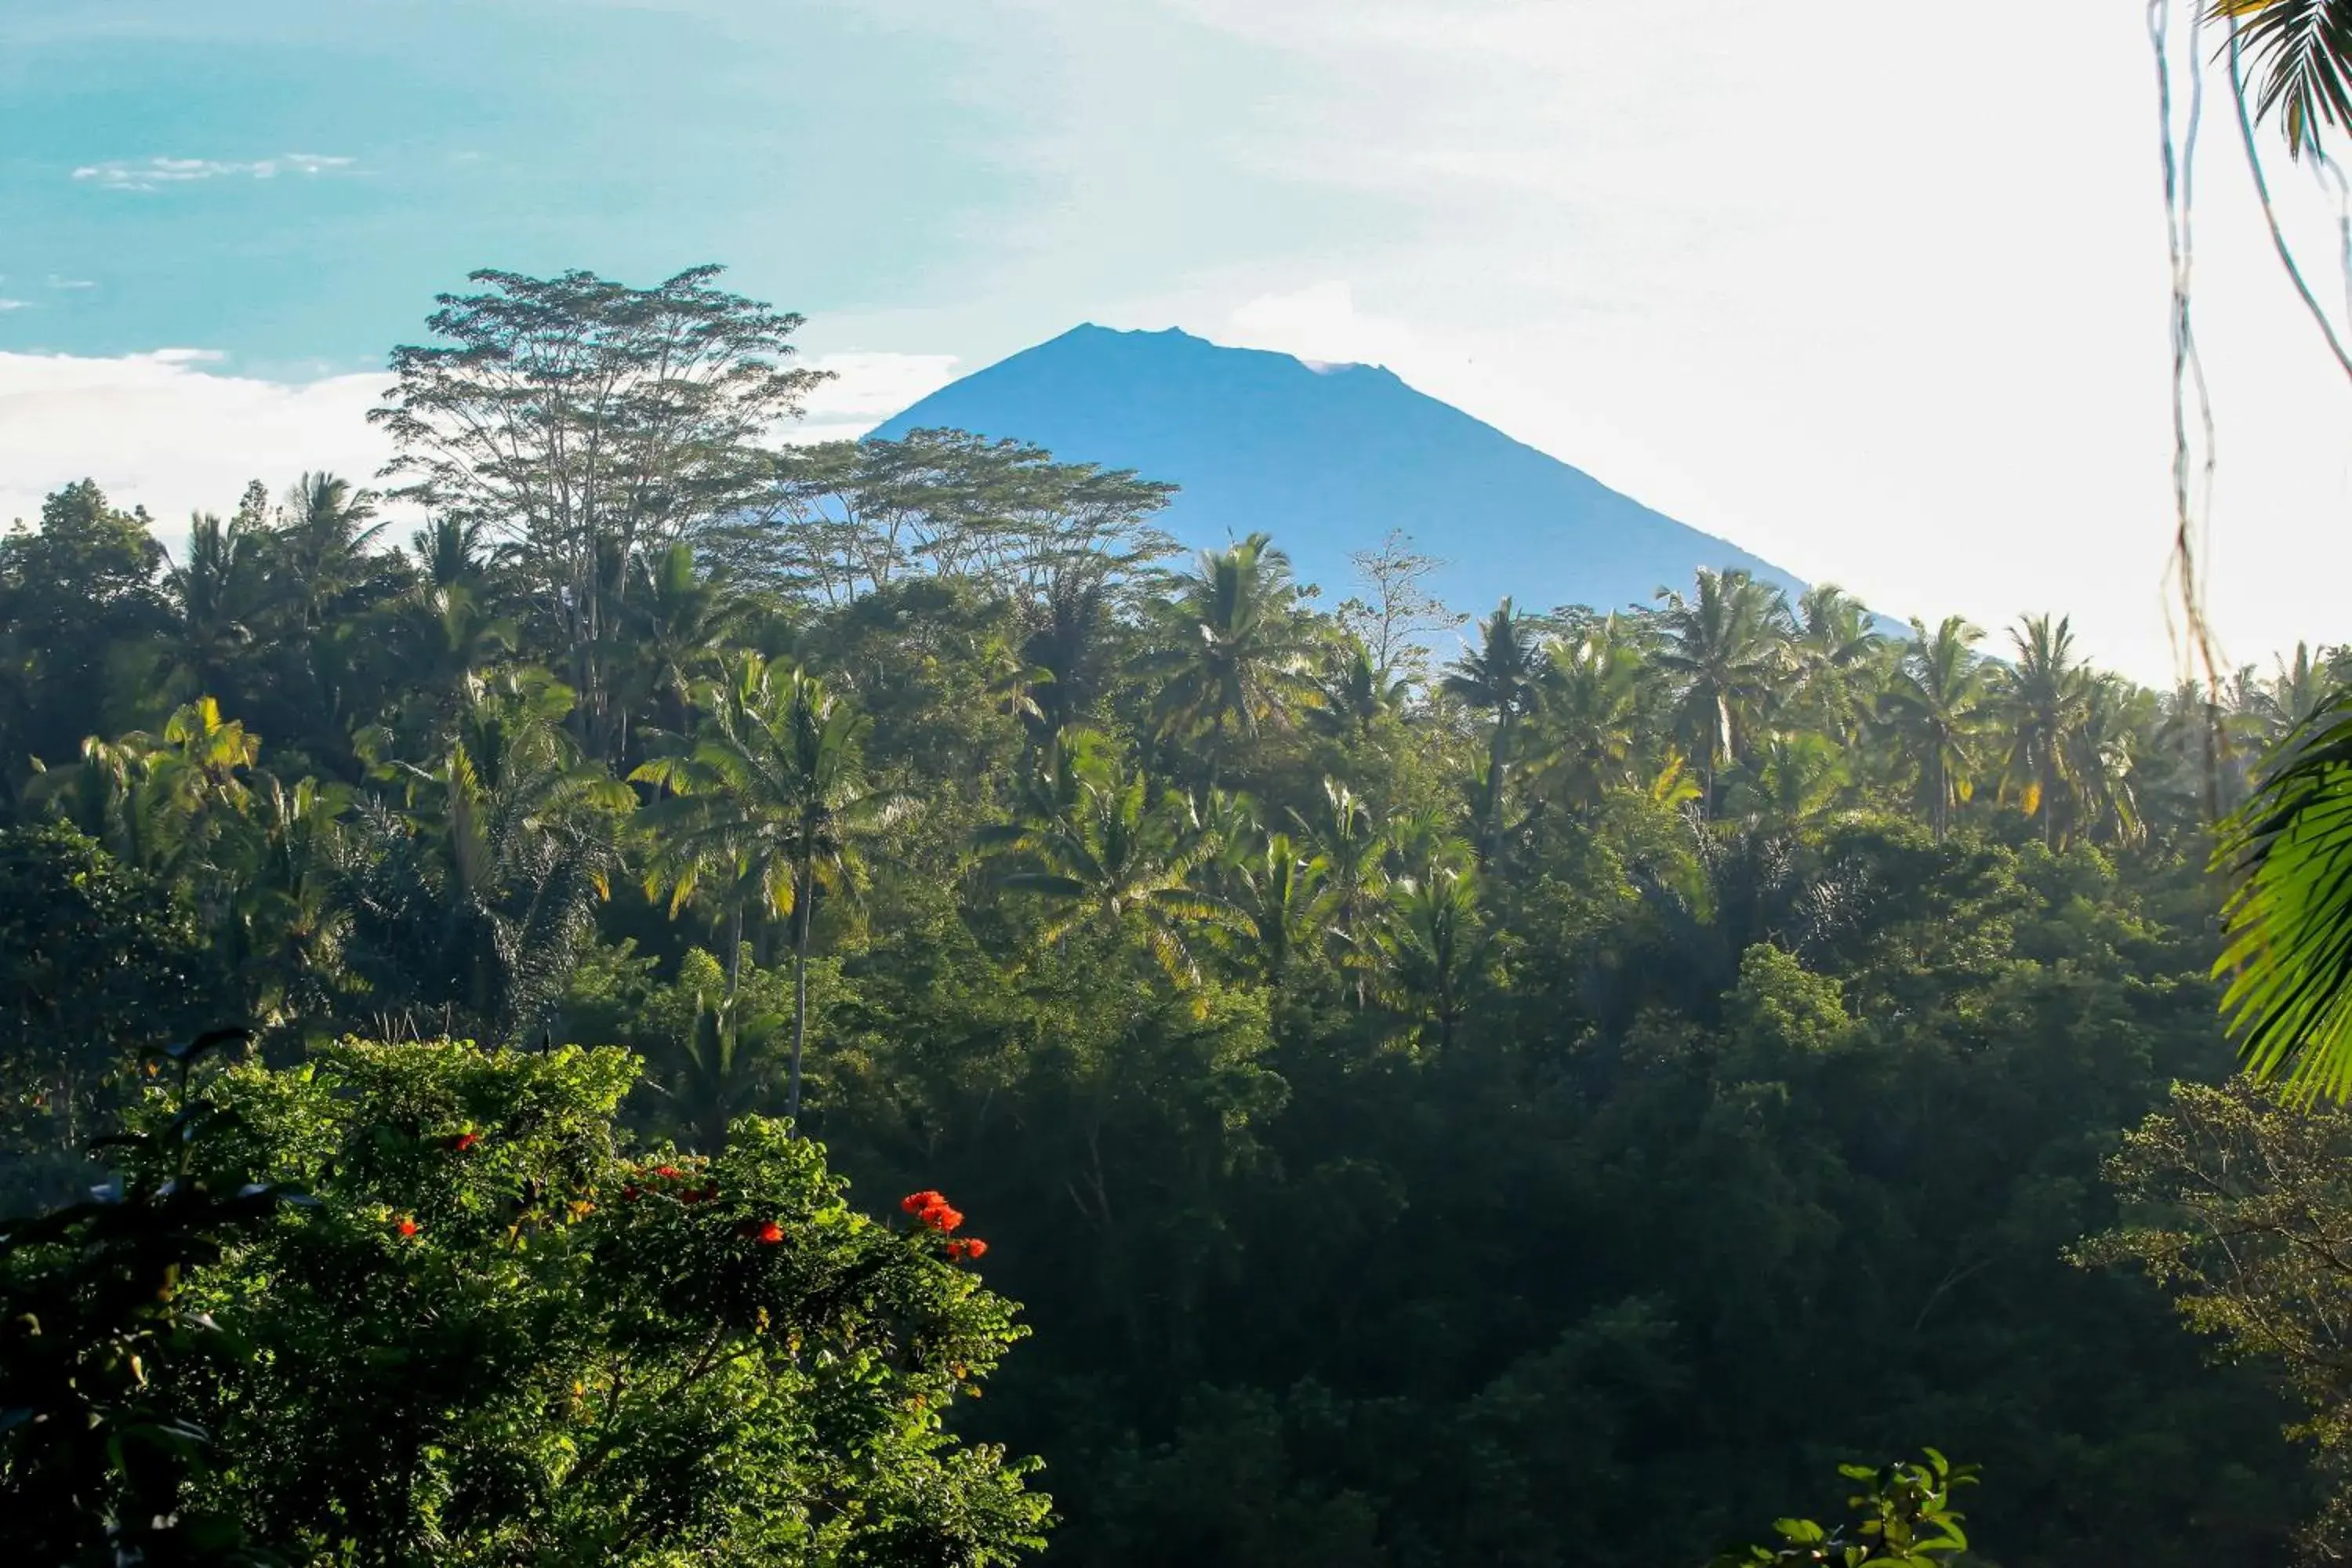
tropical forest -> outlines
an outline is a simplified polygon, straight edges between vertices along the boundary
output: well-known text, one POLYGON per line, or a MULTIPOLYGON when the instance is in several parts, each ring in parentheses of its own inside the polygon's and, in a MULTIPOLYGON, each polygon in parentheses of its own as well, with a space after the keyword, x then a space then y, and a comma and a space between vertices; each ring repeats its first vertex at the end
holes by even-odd
MULTIPOLYGON (((2264 1568, 2352 1551, 2352 643, 2141 684, 2085 657, 2064 611, 1894 620, 1845 591, 1707 564, 1634 604, 1446 603, 1435 588, 1457 518, 1361 539, 1344 579, 1307 581, 1276 514, 1202 549, 1167 527, 1182 480, 947 426, 847 440, 782 440, 824 377, 795 351, 805 322, 702 266, 656 282, 484 269, 437 297, 382 376, 383 472, 272 471, 187 520, 117 504, 104 472, 59 487, 0 540, 0 1551, 8 1564, 959 1568, 1662 1568, 1713 1563, 2264 1568)), ((2263 119, 2341 111, 2335 99, 2284 85, 2263 119)), ((2284 69, 2292 5, 2252 6, 2284 69)))

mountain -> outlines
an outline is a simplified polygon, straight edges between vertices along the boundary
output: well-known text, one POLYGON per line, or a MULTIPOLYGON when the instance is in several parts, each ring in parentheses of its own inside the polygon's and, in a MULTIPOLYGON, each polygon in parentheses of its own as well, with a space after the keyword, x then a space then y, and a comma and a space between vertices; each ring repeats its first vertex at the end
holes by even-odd
POLYGON ((894 438, 919 427, 950 427, 1034 442, 1061 458, 1129 468, 1182 488, 1161 521, 1187 546, 1212 546, 1264 529, 1291 555, 1301 580, 1323 585, 1327 604, 1355 591, 1349 552, 1377 545, 1392 527, 1406 531, 1420 549, 1449 562, 1431 586, 1459 611, 1483 613, 1506 595, 1534 611, 1578 603, 1605 607, 1651 604, 1659 586, 1686 589, 1697 567, 1741 567, 1797 595, 1804 585, 1790 574, 1616 492, 1590 476, 1411 387, 1384 367, 1311 365, 1286 354, 1220 346, 1178 331, 1123 331, 1086 325, 954 382, 889 420, 873 434, 894 438))

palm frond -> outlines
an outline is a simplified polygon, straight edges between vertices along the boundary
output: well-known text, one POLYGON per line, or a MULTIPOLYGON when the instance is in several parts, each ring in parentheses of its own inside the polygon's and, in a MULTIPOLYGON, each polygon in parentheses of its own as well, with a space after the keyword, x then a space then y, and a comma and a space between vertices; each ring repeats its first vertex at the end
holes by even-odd
POLYGON ((2313 717, 2256 794, 2222 826, 2214 862, 2238 879, 2224 915, 2229 942, 2215 973, 2231 976, 2222 1004, 2249 1070, 2260 1079, 2285 1076, 2291 1093, 2352 1099, 2352 689, 2346 689, 2313 717))
POLYGON ((2253 58, 2257 117, 2264 121, 2283 113, 2286 138, 2294 156, 2318 150, 2321 127, 2352 127, 2352 0, 2215 0, 2208 17, 2231 27, 2231 44, 2253 58))

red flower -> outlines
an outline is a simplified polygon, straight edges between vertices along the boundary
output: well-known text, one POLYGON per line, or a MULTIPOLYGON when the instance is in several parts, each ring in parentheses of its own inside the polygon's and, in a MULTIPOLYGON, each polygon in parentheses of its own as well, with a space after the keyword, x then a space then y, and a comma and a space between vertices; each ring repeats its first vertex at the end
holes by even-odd
POLYGON ((780 1225, 775 1220, 769 1220, 761 1225, 753 1237, 761 1244, 772 1245, 781 1243, 784 1238, 784 1234, 780 1225))
POLYGON ((943 1235, 953 1231, 960 1226, 965 1217, 961 1212, 943 1203, 926 1209, 918 1216, 921 1224, 943 1235))
POLYGON ((946 1200, 939 1191, 927 1189, 908 1194, 901 1200, 901 1210, 910 1215, 919 1215, 929 1209, 946 1206, 946 1200))
POLYGON ((982 1258, 989 1251, 988 1242, 978 1238, 959 1238, 950 1240, 946 1245, 947 1254, 950 1260, 959 1261, 982 1258))
POLYGON ((640 1189, 632 1184, 623 1187, 621 1194, 625 1201, 635 1201, 640 1195, 640 1189))
POLYGON ((681 1203, 693 1204, 702 1201, 706 1194, 702 1189, 688 1188, 682 1191, 679 1195, 681 1203))
POLYGON ((462 1152, 468 1151, 479 1142, 479 1135, 472 1131, 467 1131, 457 1135, 448 1141, 448 1145, 454 1152, 462 1152))
POLYGON ((664 1179, 675 1179, 680 1176, 681 1173, 677 1167, 669 1165, 663 1165, 655 1170, 654 1174, 664 1179))
POLYGON ((421 1227, 413 1217, 404 1215, 397 1222, 394 1228, 397 1234, 403 1237, 412 1237, 418 1234, 421 1227))

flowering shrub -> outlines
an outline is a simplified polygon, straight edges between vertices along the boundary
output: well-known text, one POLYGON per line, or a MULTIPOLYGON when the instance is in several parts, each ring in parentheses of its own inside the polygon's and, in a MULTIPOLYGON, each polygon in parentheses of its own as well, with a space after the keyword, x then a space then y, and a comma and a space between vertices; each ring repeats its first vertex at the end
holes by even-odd
POLYGON ((910 1234, 854 1211, 817 1146, 761 1118, 739 1121, 722 1152, 632 1164, 615 1156, 614 1114, 638 1070, 620 1051, 484 1054, 469 1045, 352 1046, 291 1070, 236 1067, 203 1091, 224 1114, 196 1163, 215 1185, 266 1178, 297 1183, 319 1203, 272 1215, 189 1278, 184 1296, 257 1352, 235 1371, 165 1389, 176 1414, 215 1434, 224 1459, 199 1499, 293 1561, 410 1566, 492 1561, 654 1568, 679 1563, 1003 1564, 1040 1546, 1048 1500, 1024 1487, 1029 1467, 948 1436, 941 1420, 1019 1336, 1013 1308, 953 1264, 985 1250, 971 1239, 938 1243, 962 1218, 940 1200, 910 1234))

